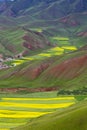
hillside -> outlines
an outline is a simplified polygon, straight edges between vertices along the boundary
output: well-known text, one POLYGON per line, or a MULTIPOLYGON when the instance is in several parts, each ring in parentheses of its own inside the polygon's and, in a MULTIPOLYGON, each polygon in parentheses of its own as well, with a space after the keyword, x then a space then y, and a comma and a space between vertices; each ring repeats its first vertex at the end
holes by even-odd
POLYGON ((87 66, 87 0, 0 0, 0 130, 46 130, 87 130, 87 66))
MULTIPOLYGON (((25 60, 22 59, 21 64, 15 67, 3 70, 0 71, 0 88, 4 88, 0 90, 3 91, 14 92, 14 89, 17 93, 17 91, 21 91, 22 89, 30 92, 39 91, 47 91, 51 90, 69 89, 75 89, 80 88, 87 87, 86 82, 87 84, 87 51, 85 50, 81 51, 78 51, 64 55, 59 56, 55 55, 49 57, 47 53, 41 53, 40 55, 36 55, 37 58, 31 56, 31 59, 30 57, 25 58, 25 60), (13 89, 10 88, 15 88, 13 89), (42 83, 43 81, 43 85, 42 83), (39 56, 41 57, 38 57, 39 56), (50 89, 47 89, 48 88, 50 89)), ((16 62, 19 62, 20 64, 20 60, 16 62)), ((56 53, 58 53, 57 51, 56 53)))
POLYGON ((40 48, 40 50, 48 49, 48 48, 56 46, 60 47, 62 46, 66 47, 67 46, 73 46, 77 48, 77 49, 87 44, 87 31, 86 29, 87 25, 86 20, 87 22, 86 5, 85 1, 81 0, 74 1, 64 0, 58 0, 52 1, 47 0, 43 1, 44 0, 37 1, 21 0, 11 1, 7 0, 6 2, 2 1, 0 5, 1 14, 0 17, 0 54, 4 55, 8 57, 13 57, 18 54, 31 55, 31 52, 29 48, 28 47, 28 43, 30 47, 30 41, 34 49, 36 50, 31 51, 34 52, 32 54, 40 48), (24 40, 25 35, 28 35, 28 41, 24 40), (62 7, 63 5, 63 9, 62 11, 62 7), (4 54, 4 50, 6 53, 4 54), (45 43, 45 45, 42 44, 45 43), (39 45, 34 45, 37 44, 39 45))
POLYGON ((39 130, 45 130, 43 129, 50 130, 48 129, 53 130, 58 130, 56 129, 61 130, 61 129, 64 130, 84 130, 82 129, 86 130, 87 129, 87 125, 86 120, 87 122, 87 115, 86 117, 87 111, 87 101, 82 101, 84 102, 81 102, 77 104, 65 109, 66 110, 56 111, 55 113, 40 117, 36 119, 32 120, 24 126, 17 128, 12 129, 15 130, 36 130, 34 129, 39 130))
MULTIPOLYGON (((9 88, 11 87, 16 88, 20 87, 29 88, 41 88, 41 87, 45 88, 50 87, 59 89, 64 88, 70 88, 74 89, 76 87, 78 88, 86 86, 87 69, 86 64, 87 66, 87 54, 86 50, 82 49, 83 46, 87 46, 87 18, 86 9, 84 1, 79 0, 75 2, 75 1, 58 0, 52 1, 45 1, 41 0, 35 1, 30 2, 25 0, 17 1, 8 1, 4 3, 2 1, 2 5, 0 8, 3 9, 3 4, 7 4, 6 8, 1 12, 0 21, 0 53, 4 58, 9 57, 14 58, 12 62, 11 66, 16 65, 16 67, 12 67, 8 69, 4 70, 0 70, 0 88, 5 87, 9 88), (9 9, 15 13, 15 17, 12 15, 6 15, 4 11, 10 10, 9 9), (64 10, 62 10, 61 6, 64 6, 64 10), (69 6, 69 10, 65 9, 69 6), (72 14, 71 9, 73 12, 72 14)), ((8 62, 5 64, 9 64, 8 62)), ((37 91, 39 90, 34 90, 37 91)))
MULTIPOLYGON (((38 50, 49 48, 49 42, 46 37, 42 34, 42 35, 38 33, 36 33, 28 29, 23 28, 15 26, 16 27, 11 27, 11 22, 10 22, 8 27, 3 27, 3 25, 0 31, 0 54, 3 54, 4 57, 14 57, 19 54, 21 53, 21 55, 26 55, 27 53, 31 54, 31 52, 34 52, 38 50), (10 29, 9 27, 10 25, 10 29)), ((12 24, 13 26, 13 23, 12 24)))
POLYGON ((55 46, 62 47, 68 47, 72 46, 77 48, 78 49, 83 46, 86 45, 87 45, 87 33, 86 29, 87 23, 85 22, 87 19, 87 15, 85 14, 73 14, 75 15, 70 15, 66 17, 62 18, 58 20, 48 21, 34 21, 32 22, 33 19, 32 18, 29 22, 30 16, 26 17, 26 16, 19 17, 15 19, 10 17, 0 16, 1 20, 0 18, 0 54, 4 54, 4 50, 6 53, 4 55, 13 57, 12 56, 20 54, 27 52, 27 55, 31 55, 30 48, 29 50, 28 45, 32 44, 32 48, 36 48, 32 51, 33 53, 39 49, 43 49, 42 50, 50 48, 55 46), (25 38, 26 36, 27 38, 27 39, 25 38))

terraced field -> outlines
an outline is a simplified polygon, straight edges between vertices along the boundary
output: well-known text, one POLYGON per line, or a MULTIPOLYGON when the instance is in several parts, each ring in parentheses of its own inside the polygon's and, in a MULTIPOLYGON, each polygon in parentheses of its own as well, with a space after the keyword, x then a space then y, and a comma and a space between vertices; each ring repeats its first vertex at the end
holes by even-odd
MULTIPOLYGON (((0 98, 0 130, 9 130, 10 128, 14 128, 18 126, 24 125, 25 124, 30 120, 33 118, 34 118, 47 114, 52 113, 59 109, 60 110, 70 106, 75 103, 75 98, 71 96, 72 97, 59 97, 53 96, 55 97, 50 97, 51 92, 47 92, 49 93, 45 93, 45 95, 48 94, 48 97, 43 96, 43 94, 42 92, 42 96, 40 96, 36 98, 32 96, 30 97, 26 96, 28 97, 10 97, 10 96, 7 98, 4 97, 0 98)), ((56 94, 55 91, 54 94, 56 94)), ((36 94, 37 96, 37 93, 36 94)), ((39 93, 38 94, 39 96, 39 93)))
POLYGON ((54 47, 50 49, 48 49, 45 51, 43 51, 43 52, 36 55, 24 57, 23 58, 10 61, 5 62, 5 64, 8 64, 11 65, 9 64, 14 65, 19 65, 27 61, 35 60, 39 60, 44 59, 47 57, 58 56, 63 54, 64 52, 69 51, 75 51, 78 49, 74 46, 64 46, 60 47, 54 47))

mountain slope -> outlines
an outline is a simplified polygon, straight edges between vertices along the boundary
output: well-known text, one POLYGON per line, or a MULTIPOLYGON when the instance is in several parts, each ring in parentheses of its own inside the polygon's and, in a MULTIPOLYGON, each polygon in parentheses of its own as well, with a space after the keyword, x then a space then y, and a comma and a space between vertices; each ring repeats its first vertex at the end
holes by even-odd
POLYGON ((87 25, 86 21, 87 19, 87 13, 82 11, 86 11, 85 5, 83 0, 71 1, 67 0, 43 1, 44 0, 38 1, 32 1, 30 6, 30 4, 26 5, 25 0, 18 1, 16 1, 8 3, 8 5, 7 10, 11 6, 10 10, 14 9, 16 12, 16 7, 18 8, 17 13, 15 18, 11 16, 7 17, 5 16, 4 11, 0 14, 2 14, 0 21, 0 44, 1 48, 0 50, 0 54, 2 54, 6 57, 16 57, 16 59, 19 55, 24 56, 28 55, 29 57, 26 59, 32 59, 27 61, 23 59, 17 62, 21 62, 24 63, 20 65, 6 70, 1 70, 0 73, 0 86, 7 87, 32 87, 36 88, 39 87, 56 87, 60 89, 65 87, 69 88, 71 85, 71 88, 86 86, 87 69, 86 64, 87 66, 87 54, 86 50, 78 51, 76 52, 75 50, 79 50, 83 46, 87 46, 87 33, 86 29, 87 25), (74 9, 75 13, 75 14, 70 11, 74 9), (61 6, 64 6, 63 10, 62 10, 61 6), (69 7, 69 11, 65 10, 69 7), (16 85, 14 84, 15 80, 16 78, 16 85), (32 54, 35 57, 31 57, 32 54), (75 51, 75 52, 72 53, 72 51, 75 51), (48 16, 49 14, 50 18, 48 16), (80 6, 79 8, 77 7, 80 6), (82 10, 77 10, 80 9, 82 10), (79 12, 81 13, 76 13, 79 12), (3 81, 6 80, 5 82, 3 81))
MULTIPOLYGON (((77 49, 81 47, 82 46, 87 44, 86 32, 86 28, 87 24, 85 21, 87 20, 87 16, 85 10, 86 12, 86 5, 83 0, 72 1, 66 0, 57 0, 53 1, 45 0, 46 1, 40 0, 36 1, 22 0, 17 0, 15 1, 7 1, 7 3, 3 2, 2 3, 0 7, 1 12, 0 19, 0 44, 1 48, 0 50, 0 54, 3 54, 5 50, 6 51, 6 55, 9 56, 13 56, 20 53, 24 53, 24 55, 26 51, 28 55, 30 52, 28 48, 26 49, 24 43, 25 40, 23 38, 26 34, 26 33, 30 32, 28 35, 30 35, 33 39, 31 45, 32 43, 35 49, 36 47, 36 46, 34 42, 36 35, 35 33, 36 32, 38 32, 40 32, 39 33, 39 37, 37 33, 37 38, 36 42, 37 42, 41 39, 40 38, 45 41, 47 44, 52 43, 53 46, 60 46, 58 47, 65 46, 75 46, 77 49), (30 30, 34 31, 36 31, 34 32, 32 32, 32 36, 30 30), (42 34, 44 38, 41 38, 40 34, 41 36, 42 34), (64 40, 62 39, 66 38, 69 40, 64 40), (16 35, 17 37, 15 40, 16 35), (13 48, 13 52, 12 50, 13 48)), ((30 41, 28 37, 28 42, 31 42, 31 39, 30 41)), ((38 47, 42 46, 42 42, 41 45, 38 47)), ((48 48, 48 45, 47 47, 44 48, 48 48)))
POLYGON ((9 29, 9 27, 2 27, 0 31, 0 44, 1 48, 0 49, 0 53, 4 55, 2 56, 11 56, 15 57, 13 56, 20 54, 20 52, 23 56, 23 54, 26 55, 27 53, 31 53, 32 51, 35 52, 35 51, 43 49, 43 50, 47 48, 48 46, 49 48, 48 43, 49 42, 42 33, 42 35, 41 35, 38 33, 32 32, 34 31, 28 30, 20 27, 14 26, 16 27, 11 27, 11 24, 9 29), (3 29, 4 28, 6 29, 3 29))
MULTIPOLYGON (((46 57, 38 59, 34 59, 29 61, 28 60, 23 63, 20 65, 13 68, 2 70, 0 72, 0 87, 3 88, 19 88, 18 92, 19 90, 20 92, 20 88, 27 88, 32 89, 27 91, 42 91, 38 88, 51 88, 62 89, 73 89, 87 87, 86 82, 87 84, 87 51, 85 50, 83 51, 79 51, 64 55, 58 56, 46 57), (37 88, 36 90, 33 90, 33 88, 37 88)), ((43 91, 45 90, 41 90, 43 91)), ((5 89, 4 90, 5 92, 5 89)))
POLYGON ((70 15, 66 17, 59 19, 60 20, 46 21, 42 22, 38 21, 37 20, 32 22, 33 18, 30 22, 29 19, 30 19, 29 15, 28 17, 19 17, 15 19, 10 17, 1 16, 0 23, 0 45, 1 47, 0 52, 3 53, 4 53, 4 49, 6 51, 6 55, 13 56, 20 53, 28 52, 29 55, 30 53, 28 46, 27 49, 25 46, 31 43, 33 47, 38 49, 41 48, 42 50, 47 48, 56 46, 61 47, 73 46, 77 48, 78 49, 84 45, 86 45, 87 44, 86 29, 87 23, 85 22, 87 19, 87 15, 85 14, 73 14, 75 15, 70 15), (24 39, 25 36, 28 37, 26 41, 26 38, 24 39), (39 45, 34 45, 37 44, 39 45), (13 48, 13 50, 11 49, 12 48, 13 48), (45 42, 45 46, 44 44, 45 42), (50 46, 51 45, 53 46, 50 46), (36 47, 37 46, 39 47, 36 47), (10 47, 11 46, 11 48, 10 47))
POLYGON ((49 0, 36 0, 38 1, 32 0, 17 0, 12 2, 12 1, 7 0, 7 1, 3 3, 2 1, 2 6, 0 7, 1 13, 3 13, 7 11, 8 13, 10 15, 16 16, 20 14, 25 14, 23 13, 27 11, 26 10, 32 7, 33 7, 33 9, 32 11, 35 10, 34 8, 38 8, 39 10, 35 12, 31 12, 31 16, 36 16, 37 18, 39 17, 43 19, 47 18, 46 17, 44 16, 49 15, 52 17, 48 17, 48 19, 56 18, 64 16, 73 12, 73 13, 76 12, 82 12, 87 10, 86 3, 87 1, 81 0, 72 1, 68 0, 53 0, 55 1, 49 0), (41 6, 43 10, 42 12, 40 6, 41 6), (46 15, 46 12, 50 12, 48 13, 46 15), (8 11, 6 10, 10 10, 8 11), (43 8, 44 7, 46 8, 43 8), (62 7, 64 8, 61 8, 62 7))

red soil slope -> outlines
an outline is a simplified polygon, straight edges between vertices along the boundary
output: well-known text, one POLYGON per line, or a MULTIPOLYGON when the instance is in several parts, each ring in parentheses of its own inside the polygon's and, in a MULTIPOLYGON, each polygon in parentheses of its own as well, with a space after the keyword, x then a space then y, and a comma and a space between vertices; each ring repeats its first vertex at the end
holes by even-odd
POLYGON ((85 71, 85 68, 87 68, 87 55, 83 56, 75 58, 70 59, 63 62, 55 66, 48 70, 50 71, 46 72, 48 73, 48 77, 51 76, 53 76, 57 78, 58 77, 66 78, 67 80, 67 78, 70 79, 71 79, 78 76, 84 71, 85 71))

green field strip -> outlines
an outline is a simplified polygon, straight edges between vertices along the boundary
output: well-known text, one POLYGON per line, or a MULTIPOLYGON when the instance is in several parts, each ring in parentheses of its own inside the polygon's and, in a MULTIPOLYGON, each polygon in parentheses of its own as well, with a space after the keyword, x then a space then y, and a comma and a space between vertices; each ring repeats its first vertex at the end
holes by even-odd
POLYGON ((14 123, 0 123, 0 129, 3 128, 7 128, 16 127, 20 125, 25 125, 27 123, 16 123, 12 122, 14 123))
POLYGON ((11 129, 5 128, 0 128, 0 130, 9 130, 11 129))
MULTIPOLYGON (((50 92, 38 92, 26 94, 21 94, 17 93, 19 94, 15 94, 9 93, 10 94, 6 93, 2 93, 4 94, 0 93, 0 100, 3 98, 7 99, 8 97, 9 99, 12 98, 10 99, 14 98, 12 99, 17 98, 23 99, 28 98, 29 99, 30 98, 34 99, 35 98, 40 98, 38 99, 43 98, 57 98, 60 96, 57 97, 57 95, 58 91, 54 91, 50 92)), ((66 97, 68 96, 64 96, 62 97, 66 97)), ((61 95, 60 97, 62 98, 61 95)), ((71 97, 70 95, 69 97, 71 97)))
POLYGON ((0 106, 0 110, 3 110, 1 109, 6 110, 12 110, 19 111, 17 110, 21 111, 25 111, 36 112, 40 111, 38 112, 49 112, 54 111, 58 109, 61 109, 59 108, 48 109, 34 108, 30 108, 20 107, 16 107, 4 106, 0 106))
POLYGON ((29 121, 29 119, 25 118, 20 118, 20 120, 17 120, 17 118, 0 118, 0 123, 16 123, 21 124, 25 123, 29 121))
MULTIPOLYGON (((22 100, 24 101, 20 100, 15 101, 17 100, 10 101, 12 100, 7 100, 8 102, 17 103, 22 103, 20 104, 24 103, 31 104, 37 103, 35 104, 54 104, 59 103, 57 104, 62 103, 66 103, 76 101, 74 100, 47 100, 49 101, 45 100, 47 101, 43 100, 44 101, 40 100, 41 101, 38 100, 34 101, 33 99, 32 101, 30 100, 31 101, 25 100, 26 101, 22 100)), ((2 102, 5 102, 5 100, 2 100, 2 102)))

